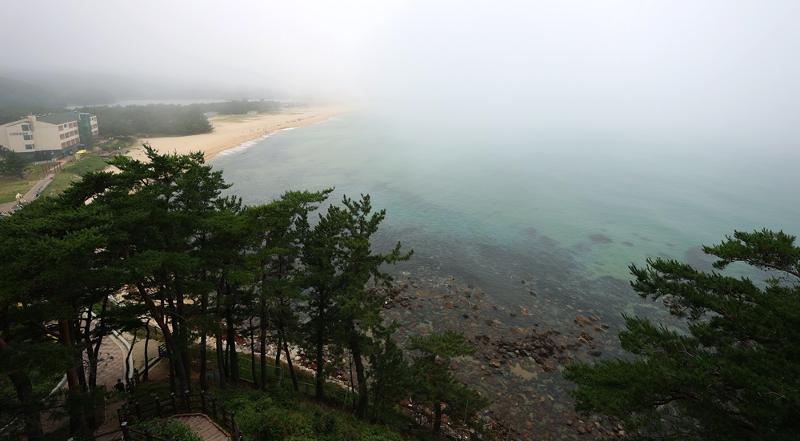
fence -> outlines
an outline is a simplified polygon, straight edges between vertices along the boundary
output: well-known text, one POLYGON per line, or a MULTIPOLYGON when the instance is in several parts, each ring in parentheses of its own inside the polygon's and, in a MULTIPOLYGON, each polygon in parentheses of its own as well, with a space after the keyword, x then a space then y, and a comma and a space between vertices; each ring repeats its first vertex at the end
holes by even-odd
POLYGON ((139 400, 132 400, 119 409, 119 418, 125 441, 137 441, 141 440, 154 441, 169 441, 149 435, 144 431, 135 427, 137 423, 156 418, 162 418, 178 414, 191 413, 202 413, 208 416, 229 432, 233 441, 242 441, 242 436, 233 412, 227 410, 221 402, 203 391, 195 394, 187 391, 177 396, 174 392, 166 399, 162 399, 156 396, 146 402, 139 400))

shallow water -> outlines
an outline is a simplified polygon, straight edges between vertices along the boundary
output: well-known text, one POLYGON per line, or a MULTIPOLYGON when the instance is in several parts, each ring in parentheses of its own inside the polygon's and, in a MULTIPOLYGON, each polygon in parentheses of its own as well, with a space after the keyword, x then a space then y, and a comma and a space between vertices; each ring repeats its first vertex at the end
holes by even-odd
POLYGON ((502 303, 546 308, 542 316, 556 319, 562 312, 560 302, 593 309, 610 319, 648 305, 629 292, 627 266, 655 256, 671 256, 706 268, 710 260, 700 252, 700 245, 715 243, 732 230, 766 227, 800 233, 800 210, 794 190, 800 187, 800 174, 795 173, 800 155, 786 152, 771 154, 739 147, 675 146, 618 139, 603 134, 594 136, 523 131, 486 133, 450 127, 413 130, 390 120, 351 114, 303 129, 281 132, 214 160, 214 166, 223 169, 232 189, 248 203, 266 202, 288 189, 337 188, 332 199, 370 193, 375 207, 387 208, 388 215, 381 239, 387 244, 400 240, 415 251, 415 257, 401 269, 421 267, 477 284, 502 303))
MULTIPOLYGON (((676 148, 596 137, 525 132, 486 133, 448 129, 411 130, 391 121, 352 114, 306 128, 280 132, 219 156, 213 163, 233 186, 230 191, 250 203, 268 202, 286 190, 336 188, 332 201, 369 192, 376 208, 385 208, 388 214, 377 246, 389 248, 398 240, 415 251, 413 259, 395 269, 401 280, 411 280, 409 308, 392 310, 388 317, 401 323, 400 335, 458 327, 470 338, 488 335, 493 339, 518 338, 521 331, 554 329, 568 341, 587 331, 593 336, 592 346, 606 356, 622 356, 615 337, 624 312, 669 320, 663 308, 636 296, 629 287, 627 265, 658 256, 673 257, 709 270, 711 260, 702 254, 700 245, 716 243, 733 230, 766 227, 800 233, 800 212, 793 189, 800 188, 800 176, 795 173, 800 155, 711 149, 676 148), (585 328, 576 325, 576 315, 599 317, 600 322, 585 328)), ((578 439, 575 422, 569 385, 560 375, 561 366, 550 371, 525 357, 496 368, 489 363, 497 353, 478 354, 459 369, 464 378, 491 398, 493 416, 513 432, 509 439, 578 439)), ((569 354, 570 359, 592 360, 586 347, 569 354)), ((730 272, 743 274, 741 267, 730 272)))

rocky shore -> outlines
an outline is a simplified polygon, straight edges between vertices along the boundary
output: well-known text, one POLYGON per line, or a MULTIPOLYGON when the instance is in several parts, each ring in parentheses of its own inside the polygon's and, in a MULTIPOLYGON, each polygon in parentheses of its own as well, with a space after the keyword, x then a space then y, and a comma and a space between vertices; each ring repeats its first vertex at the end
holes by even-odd
POLYGON ((474 356, 457 359, 457 373, 462 379, 490 399, 491 405, 482 417, 498 439, 517 440, 592 440, 625 435, 623 428, 612 422, 576 414, 570 392, 572 385, 561 376, 565 366, 574 361, 590 361, 621 354, 614 329, 591 311, 579 311, 569 325, 560 330, 544 324, 544 320, 527 307, 497 304, 490 295, 471 285, 459 283, 454 277, 412 275, 404 272, 397 276, 393 287, 389 289, 389 299, 384 306, 384 318, 399 323, 398 337, 402 344, 409 335, 450 329, 462 332, 477 347, 474 356))

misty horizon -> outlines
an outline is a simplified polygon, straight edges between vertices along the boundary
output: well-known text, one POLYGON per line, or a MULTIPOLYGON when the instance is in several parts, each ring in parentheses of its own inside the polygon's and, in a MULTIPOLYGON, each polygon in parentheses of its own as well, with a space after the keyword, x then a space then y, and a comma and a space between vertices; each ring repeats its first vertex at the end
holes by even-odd
MULTIPOLYGON (((455 2, 346 2, 330 6, 324 2, 301 2, 292 5, 246 1, 231 7, 193 2, 152 3, 34 2, 48 10, 32 33, 23 20, 11 20, 0 32, 5 41, 0 76, 58 89, 68 80, 76 96, 105 97, 112 102, 133 99, 202 98, 224 99, 271 98, 342 103, 382 113, 402 123, 446 118, 454 127, 525 128, 629 134, 642 138, 665 135, 702 140, 748 140, 787 147, 800 132, 797 116, 800 112, 800 62, 796 56, 800 32, 794 24, 800 9, 793 1, 740 2, 735 7, 724 1, 647 3, 629 1, 593 2, 477 2, 461 5, 455 2)), ((25 15, 28 4, 12 3, 6 8, 8 17, 25 15)))

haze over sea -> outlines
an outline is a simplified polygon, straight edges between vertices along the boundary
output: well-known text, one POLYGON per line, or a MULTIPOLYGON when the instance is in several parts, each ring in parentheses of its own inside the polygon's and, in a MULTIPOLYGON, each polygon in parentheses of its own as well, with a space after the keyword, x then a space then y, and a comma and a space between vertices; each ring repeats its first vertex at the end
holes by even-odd
POLYGON ((428 124, 418 127, 362 113, 352 113, 309 127, 279 133, 214 159, 214 166, 223 170, 232 190, 247 203, 261 203, 277 197, 286 190, 336 188, 332 201, 369 192, 376 208, 386 208, 388 215, 381 236, 383 247, 399 240, 416 252, 412 260, 400 269, 425 277, 454 275, 458 280, 480 287, 501 304, 536 308, 538 318, 556 326, 570 322, 578 310, 588 310, 614 322, 621 313, 653 310, 628 289, 628 264, 642 264, 647 257, 670 256, 708 269, 709 259, 701 254, 700 245, 716 243, 732 231, 766 227, 800 234, 800 209, 796 192, 800 185, 800 153, 787 149, 760 150, 751 146, 670 145, 593 133, 515 129, 487 132, 428 124))

